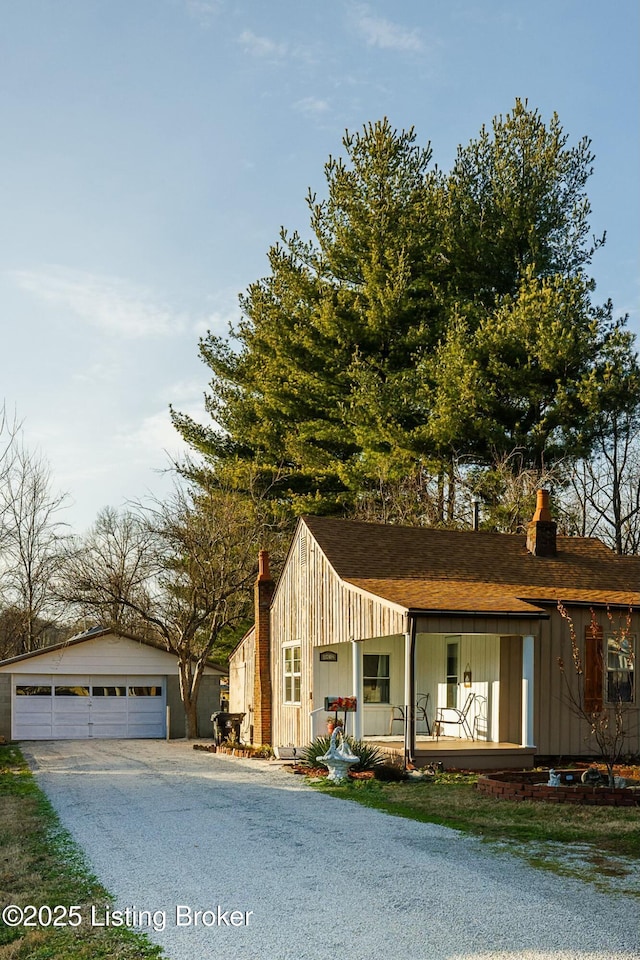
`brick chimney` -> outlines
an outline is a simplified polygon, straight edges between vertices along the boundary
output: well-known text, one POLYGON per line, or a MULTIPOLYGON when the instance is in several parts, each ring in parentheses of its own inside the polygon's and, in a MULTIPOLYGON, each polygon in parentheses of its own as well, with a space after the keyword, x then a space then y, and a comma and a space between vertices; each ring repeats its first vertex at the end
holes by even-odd
POLYGON ((253 711, 253 743, 258 746, 272 743, 272 721, 270 651, 270 605, 274 589, 274 583, 271 578, 269 568, 269 558, 267 550, 259 550, 259 570, 254 589, 255 627, 255 653, 253 711))
POLYGON ((557 555, 557 547, 556 536, 557 526, 552 518, 549 506, 549 490, 539 489, 537 493, 537 506, 532 520, 527 526, 527 550, 536 557, 553 557, 557 555))

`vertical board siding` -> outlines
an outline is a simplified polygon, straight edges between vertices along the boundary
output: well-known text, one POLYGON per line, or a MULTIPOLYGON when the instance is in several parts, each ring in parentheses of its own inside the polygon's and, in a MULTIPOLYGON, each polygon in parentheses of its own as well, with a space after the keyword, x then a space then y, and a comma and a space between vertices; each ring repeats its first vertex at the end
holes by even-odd
MULTIPOLYGON (((558 656, 564 660, 565 674, 573 690, 577 690, 577 679, 572 659, 569 626, 554 609, 549 621, 542 626, 536 652, 536 677, 538 681, 536 694, 537 740, 538 753, 548 756, 597 755, 597 746, 589 731, 589 725, 575 716, 569 705, 566 687, 558 662, 558 656)), ((635 681, 635 703, 625 709, 625 727, 627 734, 625 754, 636 755, 640 752, 640 741, 637 675, 635 681)), ((591 611, 587 608, 566 606, 573 621, 583 662, 585 629, 591 623, 591 611)), ((606 609, 596 609, 596 619, 603 629, 605 641, 611 630, 606 609)), ((640 622, 637 612, 632 617, 631 631, 636 639, 636 652, 640 633, 640 622)), ((615 614, 614 627, 618 619, 615 614)))
MULTIPOLYGON (((521 654, 516 644, 507 651, 509 639, 532 635, 535 643, 535 742, 539 756, 585 756, 598 753, 586 723, 580 721, 569 708, 557 657, 563 657, 570 682, 575 685, 568 626, 552 604, 546 605, 549 619, 474 615, 430 614, 417 617, 417 693, 429 693, 432 717, 442 698, 445 636, 460 635, 460 672, 470 661, 474 676, 472 689, 492 699, 490 739, 498 739, 500 725, 517 733, 521 694, 521 654), (509 710, 500 701, 500 696, 510 696, 509 710)), ((271 613, 271 636, 274 746, 302 745, 311 739, 310 711, 321 707, 329 670, 314 669, 315 648, 327 648, 353 640, 374 641, 380 637, 395 651, 394 658, 403 661, 402 635, 405 629, 404 615, 396 607, 359 591, 339 579, 307 527, 301 522, 273 598, 271 613), (283 704, 283 645, 298 642, 301 648, 301 696, 299 705, 283 704), (313 690, 314 675, 318 681, 318 693, 313 690)), ((230 659, 231 709, 251 712, 253 657, 252 637, 250 633, 230 659), (244 678, 244 704, 237 689, 241 674, 244 678)), ((351 648, 335 646, 340 656, 335 672, 336 695, 351 691, 351 648)), ((638 683, 636 678, 636 703, 625 713, 628 733, 626 754, 640 754, 638 683)), ((568 606, 582 648, 590 614, 589 608, 568 606)), ((404 696, 402 671, 396 669, 392 677, 392 700, 402 702, 404 696)), ((598 609, 597 617, 606 634, 611 631, 605 609, 598 609)), ((634 614, 631 633, 640 637, 638 613, 634 614)), ((380 715, 375 723, 382 729, 382 709, 377 707, 380 715)))
POLYGON ((253 722, 253 701, 255 662, 255 630, 251 629, 232 653, 229 660, 229 711, 246 713, 241 726, 241 740, 248 743, 252 740, 251 733, 253 722))
POLYGON ((271 611, 272 651, 272 685, 274 700, 274 743, 279 746, 292 745, 298 746, 309 741, 311 732, 310 711, 322 706, 322 695, 315 701, 312 687, 314 674, 314 648, 358 640, 402 634, 404 628, 403 615, 383 602, 357 592, 339 579, 308 529, 301 523, 275 593, 271 611), (283 703, 283 646, 293 642, 300 642, 302 672, 300 705, 283 703))

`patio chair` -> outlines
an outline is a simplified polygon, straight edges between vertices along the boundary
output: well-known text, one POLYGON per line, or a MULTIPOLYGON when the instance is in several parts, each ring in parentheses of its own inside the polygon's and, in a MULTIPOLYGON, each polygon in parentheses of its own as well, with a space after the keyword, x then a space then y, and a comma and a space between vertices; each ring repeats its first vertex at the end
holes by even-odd
POLYGON ((428 710, 430 695, 428 694, 418 696, 416 703, 415 710, 416 721, 422 719, 426 726, 426 732, 429 737, 431 734, 431 728, 428 716, 428 710))
MULTIPOLYGON (((414 710, 414 718, 416 722, 421 719, 425 722, 427 730, 427 735, 431 735, 431 728, 428 716, 428 707, 430 696, 428 693, 423 695, 418 695, 414 710)), ((389 729, 389 735, 393 734, 393 724, 396 722, 402 722, 404 728, 405 717, 404 706, 395 705, 391 707, 391 713, 389 729)))
POLYGON ((474 733, 471 725, 469 721, 469 715, 476 696, 474 693, 469 693, 463 706, 462 709, 451 707, 439 707, 437 711, 435 720, 437 727, 439 737, 443 724, 451 724, 458 725, 460 731, 459 736, 461 739, 463 730, 470 740, 474 740, 474 733))
POLYGON ((487 696, 476 695, 475 699, 474 710, 473 729, 474 739, 478 740, 481 735, 486 739, 488 734, 487 696))

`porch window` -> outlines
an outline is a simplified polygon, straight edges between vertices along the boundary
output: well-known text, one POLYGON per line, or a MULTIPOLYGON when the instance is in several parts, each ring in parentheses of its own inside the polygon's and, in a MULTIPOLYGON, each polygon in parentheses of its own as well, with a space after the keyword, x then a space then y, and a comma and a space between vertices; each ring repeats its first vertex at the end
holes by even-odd
POLYGON ((365 703, 390 703, 390 690, 389 655, 375 654, 363 654, 363 691, 365 703))
POLYGON ((300 703, 301 695, 301 645, 292 645, 284 648, 283 674, 284 684, 284 703, 300 703))
POLYGON ((446 646, 446 708, 458 708, 458 703, 459 662, 459 643, 457 639, 448 639, 446 646))
POLYGON ((633 666, 634 652, 634 643, 633 638, 626 636, 618 637, 610 634, 607 638, 607 699, 610 704, 619 702, 628 703, 633 702, 634 696, 633 688, 634 674, 633 666))

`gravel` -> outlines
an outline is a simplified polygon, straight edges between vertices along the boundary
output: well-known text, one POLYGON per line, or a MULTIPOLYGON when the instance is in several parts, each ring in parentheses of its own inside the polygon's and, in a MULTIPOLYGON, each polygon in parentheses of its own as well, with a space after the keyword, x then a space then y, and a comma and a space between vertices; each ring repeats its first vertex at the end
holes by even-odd
POLYGON ((23 744, 26 757, 65 825, 84 850, 95 873, 116 898, 124 920, 162 946, 170 960, 369 960, 378 956, 390 960, 543 960, 611 960, 640 958, 639 911, 637 899, 599 893, 590 885, 532 869, 519 859, 454 830, 393 817, 320 794, 282 768, 263 761, 240 760, 197 751, 186 741, 60 741, 23 744))

